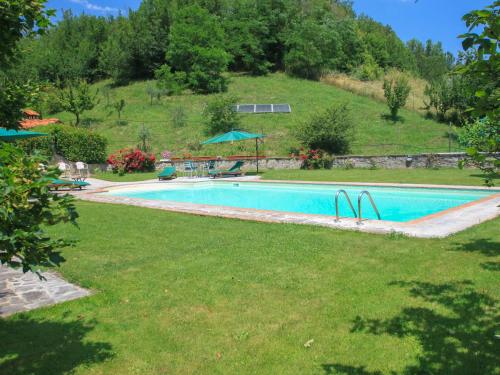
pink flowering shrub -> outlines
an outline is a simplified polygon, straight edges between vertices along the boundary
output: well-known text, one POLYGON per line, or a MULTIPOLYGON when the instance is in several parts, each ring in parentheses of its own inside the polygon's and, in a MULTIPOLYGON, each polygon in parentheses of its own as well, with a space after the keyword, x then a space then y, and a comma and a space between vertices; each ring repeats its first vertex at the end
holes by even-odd
POLYGON ((138 149, 125 148, 116 152, 108 157, 107 163, 111 165, 113 172, 122 175, 126 173, 153 171, 155 168, 155 161, 156 159, 154 155, 145 153, 138 149))

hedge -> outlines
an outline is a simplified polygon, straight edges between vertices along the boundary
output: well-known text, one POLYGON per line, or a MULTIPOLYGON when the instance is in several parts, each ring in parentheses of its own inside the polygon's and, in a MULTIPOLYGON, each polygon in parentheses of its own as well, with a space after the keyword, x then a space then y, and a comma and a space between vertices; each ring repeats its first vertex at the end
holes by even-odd
POLYGON ((38 151, 48 157, 52 156, 54 152, 59 155, 70 161, 82 161, 86 163, 104 163, 106 160, 106 155, 107 140, 102 136, 86 129, 75 128, 59 126, 48 130, 49 136, 34 138, 23 141, 23 147, 28 152, 38 151))

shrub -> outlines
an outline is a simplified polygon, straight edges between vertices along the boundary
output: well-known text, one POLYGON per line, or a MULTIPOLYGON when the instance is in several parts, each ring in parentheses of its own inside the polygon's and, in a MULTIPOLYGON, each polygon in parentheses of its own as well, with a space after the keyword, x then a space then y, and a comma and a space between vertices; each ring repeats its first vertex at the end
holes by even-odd
POLYGON ((370 54, 366 54, 363 64, 357 68, 354 75, 360 80, 365 81, 373 81, 379 79, 383 74, 383 69, 379 67, 374 58, 370 54))
POLYGON ((106 159, 106 154, 107 140, 102 136, 86 129, 72 128, 59 126, 48 130, 50 136, 29 139, 22 142, 22 146, 24 150, 30 153, 37 151, 47 157, 52 156, 54 152, 59 155, 70 161, 82 161, 86 163, 103 163, 106 159))
POLYGON ((350 151, 350 144, 354 137, 354 128, 347 105, 342 105, 334 106, 323 113, 315 115, 307 122, 303 123, 296 131, 296 136, 303 145, 313 150, 321 150, 333 154, 344 154, 350 151))
POLYGON ((238 127, 240 123, 239 116, 233 108, 238 99, 236 97, 228 95, 217 95, 206 107, 204 113, 206 119, 207 133, 214 135, 214 134, 227 132, 238 127))
POLYGON ((181 94, 186 87, 186 73, 182 71, 172 72, 171 67, 165 64, 159 68, 155 71, 156 85, 159 90, 163 93, 168 96, 181 94))
POLYGON ((397 119, 397 115, 400 108, 404 107, 405 104, 410 92, 410 88, 409 83, 407 78, 402 75, 396 78, 384 79, 383 87, 384 91, 384 95, 387 101, 387 104, 391 113, 391 117, 394 119, 397 119))
POLYGON ((113 172, 122 175, 126 173, 154 171, 155 167, 155 161, 156 159, 154 155, 145 153, 138 149, 125 148, 109 156, 107 162, 112 168, 113 172))
POLYGON ((319 149, 314 150, 310 149, 304 154, 300 154, 300 158, 303 162, 301 168, 306 169, 321 169, 330 168, 331 164, 331 158, 319 149))
POLYGON ((183 107, 179 106, 177 106, 172 110, 171 115, 171 120, 174 127, 178 128, 186 126, 187 118, 186 112, 183 107))

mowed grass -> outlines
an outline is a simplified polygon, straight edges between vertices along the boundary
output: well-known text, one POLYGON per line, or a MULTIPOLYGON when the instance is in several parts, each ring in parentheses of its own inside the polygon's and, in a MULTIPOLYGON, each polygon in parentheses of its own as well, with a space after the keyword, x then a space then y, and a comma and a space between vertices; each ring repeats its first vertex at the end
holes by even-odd
POLYGON ((58 234, 79 240, 75 247, 63 251, 67 261, 59 270, 68 279, 94 291, 93 296, 0 320, 0 373, 5 374, 163 374, 421 374, 492 374, 498 372, 500 341, 496 338, 498 317, 500 246, 499 219, 488 222, 446 239, 414 239, 397 236, 376 235, 308 226, 262 223, 189 215, 135 207, 80 202, 80 229, 63 226, 55 230, 58 234))
MULTIPOLYGON (((269 156, 288 156, 291 147, 300 146, 292 132, 298 125, 335 104, 348 103, 356 130, 356 138, 352 147, 352 153, 376 154, 430 152, 448 151, 448 126, 423 117, 420 113, 409 110, 401 110, 402 122, 394 123, 382 116, 388 113, 387 106, 379 101, 344 90, 325 83, 291 78, 281 73, 260 77, 233 75, 229 85, 229 93, 238 96, 240 103, 290 103, 292 114, 241 114, 242 128, 252 132, 262 132, 267 135, 261 151, 269 156)), ((184 154, 221 156, 232 155, 254 155, 256 145, 252 142, 237 142, 233 144, 221 144, 200 147, 200 142, 209 138, 205 131, 206 116, 202 113, 206 104, 212 99, 212 95, 196 95, 188 94, 154 100, 151 106, 146 87, 155 85, 154 81, 134 82, 127 86, 112 88, 110 92, 111 102, 122 98, 127 102, 122 116, 123 126, 117 123, 117 114, 109 111, 103 89, 110 81, 103 81, 93 86, 100 91, 100 103, 92 110, 84 113, 83 118, 90 128, 109 139, 109 152, 125 147, 134 147, 139 143, 138 134, 143 124, 150 130, 152 150, 157 153, 167 149, 174 152, 176 157, 184 154), (185 127, 175 127, 172 123, 172 111, 178 107, 183 108, 187 116, 185 127)), ((74 116, 69 113, 53 114, 67 124, 74 120, 74 116)), ((458 147, 453 140, 452 151, 458 147)))
MULTIPOLYGON (((296 180, 313 181, 346 182, 399 183, 429 184, 446 185, 461 185, 480 186, 485 184, 484 176, 480 170, 474 169, 385 169, 342 169, 319 170, 271 170, 265 171, 262 178, 272 180, 296 180)), ((496 186, 500 182, 498 176, 494 181, 496 186)))

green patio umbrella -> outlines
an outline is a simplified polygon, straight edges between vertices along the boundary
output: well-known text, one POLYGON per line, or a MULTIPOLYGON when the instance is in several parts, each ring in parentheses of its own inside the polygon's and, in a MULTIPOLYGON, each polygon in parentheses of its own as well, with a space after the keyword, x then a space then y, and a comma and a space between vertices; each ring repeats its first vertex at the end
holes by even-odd
POLYGON ((216 136, 201 143, 204 145, 227 142, 242 141, 246 140, 255 139, 256 145, 256 156, 257 174, 259 170, 258 149, 258 140, 263 138, 265 136, 262 134, 258 134, 250 133, 243 131, 234 130, 224 134, 216 136))
POLYGON ((42 136, 46 136, 48 134, 44 133, 36 132, 20 130, 16 130, 10 129, 0 128, 0 141, 8 142, 12 142, 17 140, 29 138, 42 136))

